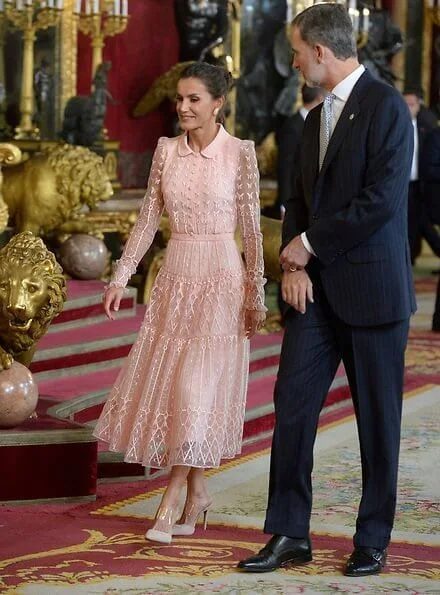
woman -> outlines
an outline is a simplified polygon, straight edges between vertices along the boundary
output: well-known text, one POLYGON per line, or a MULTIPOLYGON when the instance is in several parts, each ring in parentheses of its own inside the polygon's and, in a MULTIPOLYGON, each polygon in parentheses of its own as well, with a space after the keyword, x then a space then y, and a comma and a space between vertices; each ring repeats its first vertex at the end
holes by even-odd
POLYGON ((204 469, 219 466, 221 459, 234 457, 241 449, 248 371, 249 339, 265 321, 262 239, 259 226, 260 209, 257 165, 253 143, 232 137, 216 121, 221 115, 231 76, 221 68, 199 62, 191 65, 183 72, 177 87, 177 114, 184 134, 175 138, 160 138, 154 155, 147 190, 140 214, 103 298, 105 311, 112 318, 111 310, 118 310, 123 289, 154 238, 164 207, 168 213, 171 232, 164 263, 157 277, 139 335, 103 410, 95 431, 97 437, 109 443, 111 450, 125 451, 125 460, 157 468, 171 467, 170 479, 157 512, 154 525, 146 534, 146 539, 169 543, 173 535, 192 535, 198 516, 205 515, 212 503, 205 484, 204 469), (245 268, 234 239, 237 222, 240 229, 246 262, 245 268), (186 501, 179 522, 179 495, 187 482, 186 501))

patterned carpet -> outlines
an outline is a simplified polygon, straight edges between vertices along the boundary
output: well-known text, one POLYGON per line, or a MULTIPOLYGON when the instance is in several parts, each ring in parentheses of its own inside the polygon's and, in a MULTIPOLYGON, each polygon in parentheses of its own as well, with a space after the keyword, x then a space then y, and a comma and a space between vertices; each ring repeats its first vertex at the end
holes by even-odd
MULTIPOLYGON (((440 594, 439 460, 440 334, 429 333, 423 325, 414 324, 408 350, 397 518, 386 572, 378 576, 359 579, 345 578, 341 572, 344 560, 351 550, 351 541, 360 491, 360 470, 356 432, 351 405, 347 401, 335 404, 322 416, 316 448, 314 480, 315 501, 312 521, 314 560, 309 564, 264 575, 247 575, 234 570, 237 561, 260 548, 266 538, 262 533, 267 491, 270 441, 266 440, 244 447, 242 456, 209 473, 209 487, 215 501, 206 533, 199 527, 194 537, 176 538, 169 546, 149 544, 142 537, 150 525, 164 485, 162 476, 147 482, 100 484, 97 502, 79 505, 65 504, 2 508, 0 514, 0 592, 10 595, 127 595, 209 593, 242 594, 282 594, 358 593, 373 595, 380 593, 440 594)), ((426 291, 422 298, 431 297, 427 307, 432 308, 432 291, 426 291)))

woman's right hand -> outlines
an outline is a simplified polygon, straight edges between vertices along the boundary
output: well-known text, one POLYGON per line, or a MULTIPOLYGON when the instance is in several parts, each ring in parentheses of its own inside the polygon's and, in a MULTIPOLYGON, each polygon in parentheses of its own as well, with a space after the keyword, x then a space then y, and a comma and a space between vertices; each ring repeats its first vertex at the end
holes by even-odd
POLYGON ((107 316, 110 320, 114 320, 111 310, 115 311, 119 311, 120 302, 123 296, 124 288, 116 287, 108 287, 103 296, 103 305, 105 312, 107 316))

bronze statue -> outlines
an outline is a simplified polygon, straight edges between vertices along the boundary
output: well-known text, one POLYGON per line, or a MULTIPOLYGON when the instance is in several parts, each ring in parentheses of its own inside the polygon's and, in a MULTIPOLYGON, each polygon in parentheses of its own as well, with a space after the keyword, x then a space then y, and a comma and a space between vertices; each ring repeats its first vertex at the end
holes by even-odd
POLYGON ((90 96, 76 96, 71 98, 67 103, 64 113, 63 127, 60 133, 60 137, 67 142, 74 145, 80 145, 90 147, 104 140, 103 135, 104 123, 106 112, 107 99, 112 98, 107 89, 108 73, 111 67, 111 62, 104 62, 98 66, 93 81, 93 91, 90 96))
POLYGON ((66 297, 65 280, 60 266, 41 240, 29 232, 22 232, 11 239, 7 245, 0 250, 0 370, 9 368, 14 359, 27 366, 30 364, 35 350, 35 344, 45 333, 52 319, 62 311, 66 297))
POLYGON ((401 30, 392 20, 388 11, 389 10, 381 9, 370 8, 370 25, 368 35, 368 41, 366 45, 359 49, 359 61, 367 67, 372 74, 390 84, 394 85, 397 79, 392 69, 392 59, 396 53, 402 49, 403 45, 403 38, 401 30))
POLYGON ((179 32, 180 46, 179 61, 192 61, 201 60, 217 64, 217 59, 211 51, 217 46, 223 43, 228 31, 228 0, 174 0, 176 24, 179 32))
POLYGON ((60 145, 46 150, 27 161, 16 166, 4 169, 3 197, 9 209, 10 223, 18 231, 30 231, 37 235, 48 233, 73 216, 84 205, 93 208, 98 201, 105 200, 112 196, 113 190, 101 156, 84 147, 73 147, 69 145, 60 145))
POLYGON ((34 120, 40 131, 40 138, 52 138, 54 134, 54 87, 53 76, 50 71, 49 62, 43 57, 39 67, 35 70, 34 77, 34 90, 36 111, 34 115, 34 120))
POLYGON ((159 106, 165 99, 174 102, 176 93, 177 83, 183 70, 193 62, 189 61, 187 62, 180 62, 171 67, 168 71, 159 76, 148 90, 135 106, 132 113, 133 117, 141 117, 147 115, 159 106))

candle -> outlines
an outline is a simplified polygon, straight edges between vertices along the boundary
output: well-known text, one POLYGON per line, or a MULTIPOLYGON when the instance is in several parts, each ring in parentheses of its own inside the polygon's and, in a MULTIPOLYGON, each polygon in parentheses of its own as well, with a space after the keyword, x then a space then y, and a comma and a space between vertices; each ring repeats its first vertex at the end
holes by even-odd
POLYGON ((293 18, 293 11, 292 4, 292 0, 287 0, 286 4, 287 8, 286 13, 286 23, 289 24, 290 24, 293 18))
POLYGON ((114 0, 113 14, 118 16, 121 14, 120 7, 120 0, 114 0))
POLYGON ((75 12, 76 14, 80 14, 81 12, 82 4, 82 0, 76 0, 75 12))
POLYGON ((57 0, 57 9, 59 10, 63 10, 64 6, 64 0, 57 0))
POLYGON ((99 0, 93 0, 93 14, 99 14, 99 0))
POLYGON ((349 11, 351 10, 355 10, 357 8, 357 4, 356 0, 349 0, 348 7, 349 11))
POLYGON ((23 10, 23 0, 16 0, 16 9, 19 11, 23 10))
POLYGON ((365 8, 364 8, 362 12, 363 18, 363 31, 367 33, 368 33, 369 29, 369 13, 370 15, 369 9, 365 8))
POLYGON ((89 15, 91 14, 91 0, 86 0, 86 14, 89 15))
POLYGON ((32 1, 34 0, 26 0, 25 4, 27 5, 25 6, 32 6, 32 1))
POLYGON ((48 0, 48 8, 54 8, 54 0, 48 0))
POLYGON ((3 12, 4 10, 4 0, 0 0, 0 12, 3 12))
POLYGON ((122 16, 128 16, 128 0, 122 0, 122 16))

